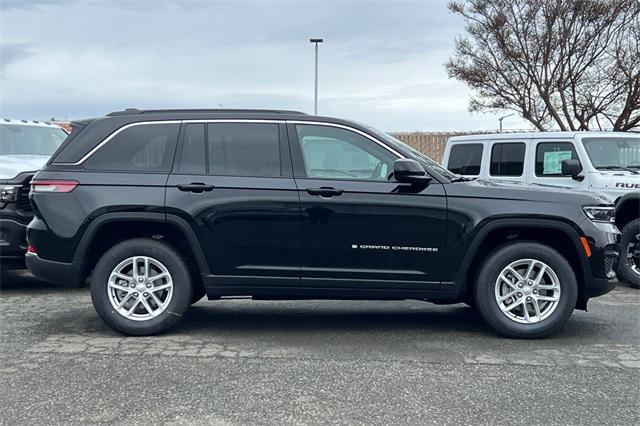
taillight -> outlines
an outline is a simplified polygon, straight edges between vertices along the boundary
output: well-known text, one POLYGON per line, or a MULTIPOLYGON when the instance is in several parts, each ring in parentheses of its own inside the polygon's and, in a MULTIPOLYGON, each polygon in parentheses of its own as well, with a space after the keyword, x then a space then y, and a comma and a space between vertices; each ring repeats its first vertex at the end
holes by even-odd
POLYGON ((61 180, 57 181, 49 180, 31 180, 31 191, 35 193, 37 192, 44 193, 66 193, 70 192, 76 188, 79 184, 79 182, 72 180, 61 180))
POLYGON ((36 250, 32 245, 28 245, 27 252, 27 253, 32 254, 37 254, 36 250))

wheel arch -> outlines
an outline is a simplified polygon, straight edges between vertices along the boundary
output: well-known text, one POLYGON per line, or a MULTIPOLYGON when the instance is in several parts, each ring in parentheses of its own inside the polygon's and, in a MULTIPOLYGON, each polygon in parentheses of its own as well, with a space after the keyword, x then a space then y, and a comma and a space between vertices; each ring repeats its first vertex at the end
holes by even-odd
POLYGON ((194 279, 201 283, 202 275, 208 273, 209 269, 205 256, 200 243, 188 222, 177 216, 151 212, 111 212, 100 215, 88 224, 76 249, 74 259, 80 266, 80 280, 84 281, 95 265, 100 254, 105 252, 109 247, 118 242, 127 239, 141 237, 162 238, 179 250, 196 270, 194 279))
POLYGON ((578 299, 576 309, 586 309, 588 298, 586 294, 586 281, 591 273, 590 266, 580 242, 580 234, 575 227, 567 223, 551 219, 495 219, 485 224, 478 230, 462 260, 460 269, 457 273, 455 280, 462 290, 462 299, 470 300, 475 279, 483 260, 494 250, 511 242, 531 241, 541 243, 552 247, 560 252, 571 264, 578 282, 578 299))
POLYGON ((631 192, 622 196, 616 200, 615 207, 616 225, 621 231, 625 225, 631 221, 640 217, 640 191, 635 192, 631 192))

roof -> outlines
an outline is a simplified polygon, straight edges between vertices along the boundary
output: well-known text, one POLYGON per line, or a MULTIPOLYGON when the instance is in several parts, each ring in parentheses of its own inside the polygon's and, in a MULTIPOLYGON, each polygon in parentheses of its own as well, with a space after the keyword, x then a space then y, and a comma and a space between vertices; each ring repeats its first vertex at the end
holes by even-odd
POLYGON ((4 124, 19 125, 25 126, 42 127, 61 127, 51 123, 47 121, 27 120, 19 119, 14 119, 2 118, 0 121, 0 125, 4 124))
POLYGON ((578 136, 582 137, 587 136, 628 136, 631 134, 624 132, 598 131, 557 131, 553 132, 517 132, 511 133, 507 132, 503 133, 482 134, 454 136, 449 138, 448 142, 484 141, 484 140, 521 139, 572 139, 578 136))
POLYGON ((301 111, 283 110, 261 109, 151 109, 143 110, 135 108, 128 108, 124 110, 112 112, 106 115, 110 116, 137 115, 146 114, 213 114, 217 113, 222 114, 234 114, 238 113, 257 114, 263 113, 268 114, 307 115, 301 111))

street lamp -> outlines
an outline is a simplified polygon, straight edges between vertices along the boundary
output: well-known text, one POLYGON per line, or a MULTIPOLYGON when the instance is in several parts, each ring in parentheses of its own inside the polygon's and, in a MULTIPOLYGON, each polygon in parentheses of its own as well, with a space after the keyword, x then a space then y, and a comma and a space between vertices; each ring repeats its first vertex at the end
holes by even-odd
POLYGON ((506 115, 498 118, 499 122, 499 132, 502 133, 503 131, 503 121, 504 119, 512 116, 516 114, 515 113, 511 113, 511 114, 506 115))
POLYGON ((318 47, 319 43, 323 43, 323 38, 310 38, 310 42, 315 44, 315 80, 314 103, 314 115, 318 115, 318 47))

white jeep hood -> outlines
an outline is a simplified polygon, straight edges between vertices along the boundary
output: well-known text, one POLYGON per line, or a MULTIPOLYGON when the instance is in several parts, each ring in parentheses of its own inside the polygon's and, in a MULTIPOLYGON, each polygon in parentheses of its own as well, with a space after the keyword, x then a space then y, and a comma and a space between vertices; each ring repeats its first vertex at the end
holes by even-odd
POLYGON ((601 173, 597 180, 601 183, 605 184, 600 186, 611 190, 622 191, 640 191, 640 173, 635 174, 627 171, 616 171, 609 173, 601 173))
POLYGON ((49 155, 0 155, 0 179, 5 180, 11 179, 24 172, 34 172, 43 167, 50 157, 49 155))

